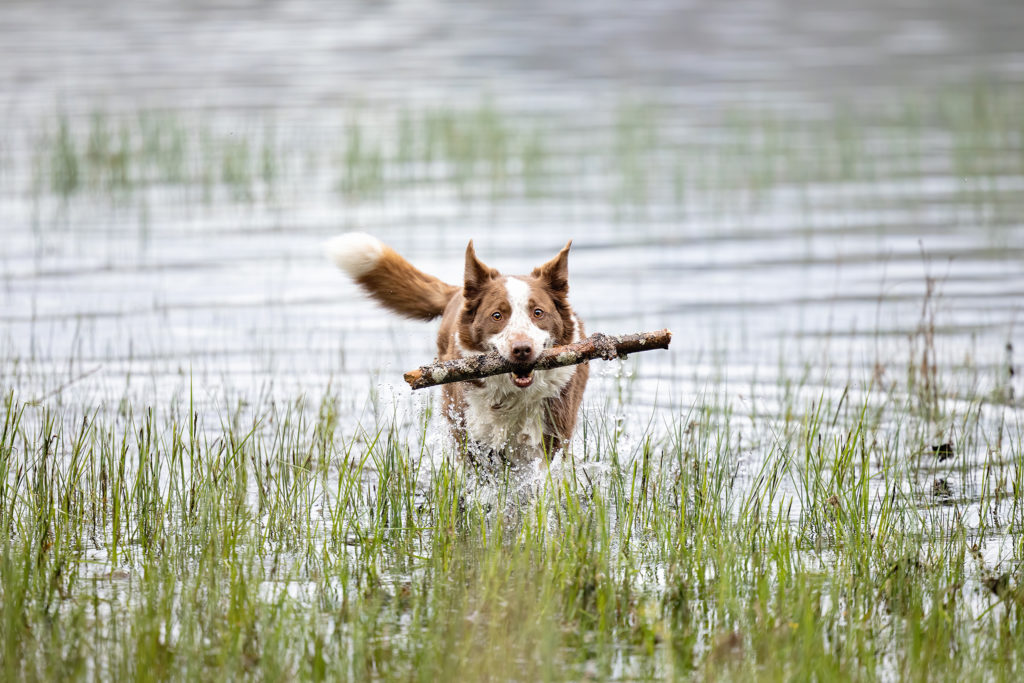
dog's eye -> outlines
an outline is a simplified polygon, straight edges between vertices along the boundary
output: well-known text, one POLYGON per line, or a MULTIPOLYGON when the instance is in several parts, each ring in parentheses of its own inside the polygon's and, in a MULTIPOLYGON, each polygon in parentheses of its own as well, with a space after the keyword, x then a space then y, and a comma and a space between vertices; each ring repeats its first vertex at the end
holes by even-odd
POLYGON ((501 313, 496 311, 497 312, 492 313, 491 317, 496 321, 500 321, 502 319, 502 315, 501 313))
POLYGON ((533 316, 536 318, 540 318, 544 315, 544 311, 543 310, 539 308, 535 308, 533 312, 533 316))

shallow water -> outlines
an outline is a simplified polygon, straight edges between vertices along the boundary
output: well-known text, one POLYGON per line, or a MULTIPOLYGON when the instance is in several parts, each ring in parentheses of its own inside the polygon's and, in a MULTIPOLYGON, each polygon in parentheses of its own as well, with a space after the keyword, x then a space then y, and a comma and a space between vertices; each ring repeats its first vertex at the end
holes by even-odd
MULTIPOLYGON (((512 520, 543 487, 567 481, 585 508, 588 487, 625 512, 622 478, 636 473, 649 435, 663 485, 690 465, 729 469, 731 505, 741 506, 781 455, 794 454, 773 503, 788 512, 800 534, 793 558, 831 582, 844 550, 826 520, 832 500, 796 479, 813 466, 798 440, 817 409, 828 412, 807 437, 842 444, 864 403, 877 407, 878 443, 866 444, 874 532, 892 480, 905 530, 973 548, 961 612, 981 624, 1001 619, 983 577, 1020 565, 1015 486, 1024 420, 1021 315, 1024 302, 1024 14, 1013 0, 969 6, 949 0, 922 3, 692 2, 589 3, 553 11, 542 3, 331 3, 299 0, 286 3, 66 3, 46 13, 27 0, 0 5, 0 389, 26 407, 10 480, 38 467, 38 425, 58 414, 65 450, 85 416, 97 416, 98 441, 132 435, 152 406, 159 426, 181 430, 193 408, 201 414, 203 477, 215 481, 227 423, 236 437, 261 428, 248 466, 274 481, 270 513, 250 476, 243 521, 256 549, 253 596, 267 605, 288 600, 335 628, 323 595, 360 592, 359 582, 321 574, 306 555, 332 555, 337 567, 361 564, 361 534, 381 534, 379 589, 397 597, 423 568, 407 559, 430 547, 431 527, 407 536, 376 511, 387 463, 348 460, 393 422, 415 468, 417 509, 427 500, 449 442, 439 420, 421 434, 419 420, 438 392, 410 392, 400 374, 432 358, 436 325, 398 320, 372 306, 322 255, 322 242, 343 230, 375 233, 423 269, 456 284, 469 238, 484 261, 507 272, 527 272, 571 239, 572 302, 590 331, 618 333, 669 327, 676 334, 670 351, 636 354, 624 363, 594 363, 574 460, 527 468, 513 483, 470 476, 459 491, 490 514, 503 502, 512 520), (329 461, 300 464, 324 395, 339 423, 329 461), (360 493, 351 510, 334 508, 349 474, 360 493), (722 456, 719 463, 691 462, 692 453, 722 456), (947 442, 955 456, 935 457, 947 442)), ((98 625, 117 624, 140 597, 152 548, 107 521, 107 476, 95 461, 74 477, 53 477, 89 489, 92 537, 70 551, 81 579, 63 610, 89 599, 98 625)), ((617 517, 609 543, 618 559, 628 532, 633 587, 663 597, 672 579, 653 541, 617 517)), ((157 475, 170 508, 181 512, 192 460, 166 463, 169 439, 161 432, 157 475)), ((652 659, 620 632, 605 677, 636 677, 652 659)), ((710 650, 727 623, 697 618, 695 652, 710 650)), ((168 644, 190 622, 168 614, 168 644)), ((18 515, 31 514, 27 480, 21 481, 18 515)), ((415 637, 399 612, 396 638, 415 637)), ((871 569, 895 571, 888 552, 871 569)), ((161 519, 176 539, 181 519, 161 519)), ((116 628, 106 650, 123 648, 116 628)), ((193 561, 186 539, 175 554, 193 561)))
MULTIPOLYGON (((1022 14, 1010 0, 967 11, 944 1, 913 12, 884 3, 816 6, 786 0, 769 4, 641 3, 627 14, 595 7, 552 15, 517 4, 462 5, 401 3, 351 8, 305 1, 261 9, 148 2, 100 9, 78 2, 46 16, 28 2, 0 8, 0 105, 10 123, 0 136, 0 318, 3 384, 20 396, 73 411, 89 406, 196 404, 216 416, 240 400, 318 398, 331 386, 350 425, 373 409, 414 418, 431 394, 411 396, 400 373, 432 358, 434 326, 397 320, 370 305, 323 257, 321 243, 340 231, 361 228, 384 239, 426 271, 458 283, 465 243, 472 237, 483 260, 507 272, 526 272, 572 238, 572 300, 590 330, 614 333, 669 327, 676 335, 671 349, 596 368, 586 409, 595 420, 611 411, 633 432, 665 424, 711 395, 752 421, 751 468, 770 439, 759 423, 827 396, 901 384, 927 348, 937 362, 947 414, 961 416, 976 403, 987 425, 1020 415, 1020 315, 1024 294, 1024 168, 1022 14)), ((956 417, 931 424, 937 443, 954 433, 956 417)))
MULTIPOLYGON (((590 331, 617 333, 668 327, 676 334, 671 352, 638 355, 628 362, 636 405, 688 403, 713 380, 771 413, 780 378, 808 375, 812 389, 830 369, 856 382, 867 382, 876 366, 900 375, 926 328, 935 326, 934 351, 948 378, 969 372, 981 385, 948 381, 950 399, 1001 389, 1021 396, 1020 377, 1010 377, 1007 346, 1021 337, 1015 324, 1024 296, 1024 228, 1016 218, 1023 207, 1019 150, 1014 173, 976 181, 987 187, 965 194, 952 169, 919 178, 769 184, 749 190, 687 188, 679 203, 658 197, 642 205, 605 199, 618 183, 601 169, 551 177, 568 186, 565 197, 477 196, 459 200, 442 180, 382 187, 383 198, 353 200, 332 189, 333 161, 322 158, 311 173, 287 173, 267 189, 257 179, 251 200, 204 199, 194 187, 143 186, 120 193, 85 188, 63 198, 24 182, 7 183, 4 200, 3 317, 6 374, 20 377, 20 390, 75 403, 77 397, 120 398, 123 392, 139 400, 163 402, 189 387, 210 400, 226 389, 252 393, 268 383, 285 394, 319 395, 331 379, 363 395, 373 383, 398 396, 407 395, 400 373, 433 357, 435 325, 399 321, 370 305, 321 254, 323 240, 353 226, 376 234, 427 271, 458 283, 465 242, 472 237, 483 260, 506 272, 527 272, 572 238, 572 301, 590 331), (730 197, 758 196, 730 207, 730 197), (926 311, 927 277, 935 281, 926 311)), ((645 194, 665 194, 653 181, 645 194)), ((711 146, 704 154, 728 154, 711 146)))

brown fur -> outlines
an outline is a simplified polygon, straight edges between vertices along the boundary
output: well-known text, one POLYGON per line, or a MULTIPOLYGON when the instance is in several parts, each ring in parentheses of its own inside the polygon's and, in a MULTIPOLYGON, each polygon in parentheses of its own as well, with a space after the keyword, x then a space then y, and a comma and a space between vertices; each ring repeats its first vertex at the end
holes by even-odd
MULTIPOLYGON (((466 249, 465 283, 463 290, 452 298, 445 310, 437 339, 439 360, 448 360, 459 357, 460 351, 456 343, 456 330, 463 349, 481 352, 486 350, 481 342, 485 335, 499 332, 509 318, 503 283, 504 278, 497 270, 487 267, 476 256, 471 240, 466 249), (489 314, 496 310, 504 314, 503 321, 494 321, 489 314)), ((530 305, 539 307, 546 313, 536 324, 552 333, 556 345, 571 343, 577 331, 572 310, 568 301, 568 255, 571 241, 551 260, 533 270, 530 276, 520 278, 529 284, 531 291, 530 305)), ((546 399, 545 449, 549 454, 559 450, 574 432, 582 399, 589 376, 589 365, 585 363, 578 366, 571 379, 556 398, 546 399)), ((442 387, 444 412, 450 419, 455 437, 461 440, 466 437, 461 426, 466 392, 482 386, 481 381, 447 384, 442 387)), ((585 336, 583 322, 579 321, 578 337, 585 336)))
MULTIPOLYGON (((458 288, 420 271, 385 244, 381 256, 369 271, 357 277, 357 282, 377 301, 389 309, 407 317, 427 320, 443 316, 437 338, 438 360, 458 358, 463 352, 487 352, 486 340, 502 331, 512 316, 505 286, 507 278, 478 259, 471 240, 467 247, 463 287, 458 288), (500 321, 493 318, 494 311, 502 314, 500 321)), ((554 344, 565 344, 585 335, 582 323, 575 319, 568 301, 568 243, 553 259, 536 268, 528 276, 516 276, 529 286, 529 310, 533 324, 549 333, 554 344)), ((589 373, 588 365, 580 364, 557 396, 537 399, 544 401, 543 446, 549 454, 563 447, 573 434, 589 373)), ((466 439, 465 419, 468 393, 484 390, 484 381, 476 380, 443 385, 442 390, 443 409, 455 437, 462 443, 466 439)), ((543 349, 536 348, 534 356, 543 349)))
MULTIPOLYGON (((571 380, 562 390, 558 398, 554 399, 548 399, 548 418, 544 437, 545 441, 545 450, 549 453, 554 453, 562 447, 564 442, 568 441, 574 432, 579 411, 583 396, 589 376, 589 366, 586 362, 578 366, 571 380)), ((584 334, 581 323, 580 335, 584 334)))
POLYGON ((357 283, 376 301, 392 311, 409 318, 429 321, 441 315, 458 288, 442 281, 417 269, 389 246, 383 244, 383 252, 373 269, 355 279, 357 283))

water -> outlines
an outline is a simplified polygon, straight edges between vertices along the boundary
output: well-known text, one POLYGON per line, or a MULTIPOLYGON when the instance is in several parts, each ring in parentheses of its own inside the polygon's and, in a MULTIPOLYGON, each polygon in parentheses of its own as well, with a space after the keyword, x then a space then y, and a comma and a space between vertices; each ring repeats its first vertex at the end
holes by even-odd
MULTIPOLYGON (((435 326, 398 320, 371 306, 322 255, 321 242, 341 231, 361 228, 387 241, 424 270, 458 283, 464 246, 471 237, 484 261, 507 272, 527 272, 572 238, 572 302, 591 331, 619 333, 668 327, 676 333, 671 351, 635 355, 626 366, 599 367, 588 394, 588 414, 602 413, 626 386, 622 417, 638 432, 654 414, 671 419, 714 393, 755 424, 794 403, 900 383, 927 348, 935 353, 947 406, 983 401, 984 419, 994 423, 1019 410, 1024 384, 1011 371, 1024 344, 1017 323, 1024 298, 1024 167, 1022 15, 1010 0, 967 11, 948 1, 905 9, 885 3, 813 5, 786 0, 772 3, 645 3, 552 12, 540 3, 343 5, 302 2, 264 7, 170 3, 70 4, 45 15, 29 2, 0 8, 0 106, 8 123, 0 139, 0 316, 3 384, 23 398, 64 407, 195 404, 214 415, 242 400, 338 394, 344 419, 353 426, 374 402, 414 416, 431 394, 411 396, 400 375, 433 357, 435 326)), ((934 439, 948 438, 953 422, 937 422, 934 439)))
MULTIPOLYGON (((932 277, 936 353, 949 373, 969 366, 989 386, 1009 381, 1006 346, 1020 336, 1015 324, 1024 290, 1024 230, 1014 217, 1022 206, 1019 173, 963 180, 940 168, 919 177, 790 182, 723 180, 702 188, 700 155, 689 156, 686 137, 669 162, 658 158, 662 148, 642 152, 646 174, 639 201, 622 194, 623 172, 600 166, 620 162, 605 131, 588 131, 598 152, 549 151, 545 195, 525 197, 516 180, 453 181, 446 171, 419 181, 384 180, 366 197, 338 192, 337 152, 318 153, 316 145, 278 132, 284 169, 272 182, 249 178, 238 200, 220 181, 221 165, 213 161, 212 183, 138 184, 120 191, 81 187, 66 198, 33 186, 24 168, 50 156, 37 150, 14 159, 15 179, 5 193, 4 319, 6 357, 17 360, 17 372, 44 396, 73 381, 61 395, 127 391, 144 402, 182 392, 190 383, 216 396, 223 386, 251 391, 270 382, 283 391, 318 393, 332 377, 361 392, 377 381, 402 394, 401 372, 431 359, 435 326, 399 321, 368 304, 322 254, 321 243, 336 232, 357 227, 381 237, 426 271, 458 283, 465 243, 472 237, 484 261, 506 272, 527 272, 572 238, 572 300, 591 331, 618 333, 669 327, 676 335, 671 353, 638 355, 629 364, 638 374, 637 402, 668 399, 684 400, 713 378, 747 390, 763 385, 768 393, 784 378, 838 367, 860 381, 876 366, 907 366, 914 335, 922 331, 927 279, 932 277), (681 199, 659 178, 680 158, 685 166, 681 199), (562 158, 580 172, 558 172, 562 158), (318 158, 293 171, 305 154, 318 158)), ((718 163, 733 152, 713 141, 700 151, 718 163)), ((389 174, 407 166, 388 161, 389 174)), ((88 139, 88 124, 75 140, 88 139)), ((188 147, 205 153, 199 140, 188 147)))
MULTIPOLYGON (((267 512, 256 490, 248 490, 247 537, 267 540, 255 557, 275 567, 251 573, 259 602, 293 601, 331 625, 322 594, 358 592, 351 582, 310 570, 305 554, 357 558, 361 529, 398 539, 405 532, 374 516, 381 469, 371 458, 362 469, 341 456, 306 470, 298 459, 323 395, 333 396, 340 440, 358 450, 394 418, 418 468, 417 508, 448 442, 439 421, 421 437, 419 418, 438 392, 410 392, 400 375, 433 358, 436 325, 397 320, 366 301, 321 252, 325 239, 351 228, 374 233, 426 271, 457 284, 469 238, 484 261, 506 272, 527 272, 572 239, 570 298, 591 333, 673 329, 672 350, 635 354, 625 364, 594 362, 575 461, 530 468, 509 494, 503 482, 471 477, 460 492, 491 512, 495 501, 531 500, 534 490, 571 475, 627 510, 614 493, 652 432, 654 446, 675 433, 677 452, 716 453, 715 439, 727 441, 737 506, 781 450, 796 454, 777 498, 802 530, 797 558, 832 582, 844 548, 808 519, 830 512, 801 507, 799 423, 830 400, 817 438, 843 443, 865 395, 878 408, 882 443, 865 447, 905 477, 870 462, 871 514, 882 508, 891 475, 911 508, 896 515, 909 529, 973 547, 962 609, 982 623, 1001 620, 982 579, 1017 565, 1014 487, 1023 405, 1021 310, 1024 304, 1024 17, 1019 1, 843 2, 593 2, 553 9, 544 3, 338 3, 66 2, 44 12, 32 1, 0 5, 0 391, 25 404, 23 471, 36 471, 35 429, 51 407, 62 418, 67 444, 86 413, 119 434, 132 435, 152 406, 158 423, 198 410, 208 468, 226 420, 243 436, 257 418, 264 435, 249 466, 274 480, 279 510, 267 512), (366 488, 351 512, 337 510, 338 477, 366 488), (615 434, 621 463, 595 456, 595 439, 615 434), (955 457, 939 461, 934 450, 948 442, 955 457), (352 515, 338 532, 331 514, 352 515)), ((133 532, 119 539, 94 511, 107 476, 94 461, 83 470, 92 487, 92 537, 74 549, 77 576, 93 580, 61 609, 89 600, 101 626, 133 613, 151 551, 133 532)), ((672 580, 654 543, 617 518, 613 557, 628 533, 641 564, 635 588, 662 597, 672 580)), ((382 544, 380 588, 397 596, 423 567, 385 560, 394 550, 382 544)), ((611 676, 635 676, 651 658, 620 634, 611 676)), ((723 605, 710 605, 694 651, 712 649, 723 605)), ((183 484, 193 477, 162 462, 157 476, 183 484)), ((21 515, 36 501, 22 480, 21 515)), ((167 613, 174 632, 191 622, 167 613)), ((430 547, 425 527, 413 554, 430 547)), ((173 440, 157 435, 164 460, 173 440)), ((871 569, 886 571, 887 553, 871 569)))
POLYGON ((71 107, 92 107, 99 101, 112 108, 147 106, 199 107, 220 110, 285 109, 297 113, 336 107, 354 100, 386 104, 394 101, 476 99, 483 90, 503 98, 548 106, 585 107, 623 90, 649 89, 678 102, 714 111, 721 102, 764 98, 781 104, 830 102, 838 94, 861 100, 878 90, 962 82, 978 75, 1019 81, 1024 70, 1019 38, 1024 19, 1016 0, 994 0, 977 9, 952 0, 900 3, 779 0, 722 4, 703 0, 634 2, 627 7, 606 1, 554 8, 544 2, 446 2, 334 3, 303 0, 276 4, 176 2, 165 0, 140 3, 63 2, 51 12, 40 12, 32 2, 5 3, 0 19, 4 38, 0 51, 0 89, 4 110, 49 110, 57 100, 71 107))

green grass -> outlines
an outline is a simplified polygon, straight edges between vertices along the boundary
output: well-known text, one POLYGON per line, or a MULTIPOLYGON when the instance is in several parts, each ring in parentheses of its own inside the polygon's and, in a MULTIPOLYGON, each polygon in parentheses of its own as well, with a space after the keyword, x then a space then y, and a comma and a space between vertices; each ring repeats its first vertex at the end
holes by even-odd
MULTIPOLYGON (((311 178, 325 177, 345 205, 379 202, 415 190, 452 194, 462 206, 488 205, 506 199, 609 204, 617 217, 627 220, 678 214, 695 200, 712 205, 721 216, 739 215, 764 202, 773 188, 790 187, 802 192, 833 183, 915 182, 932 174, 950 174, 963 180, 959 192, 984 223, 1009 220, 1020 204, 1004 199, 992 203, 1000 177, 1024 174, 1020 121, 1024 95, 1019 87, 978 84, 907 96, 893 104, 842 108, 824 117, 737 107, 712 121, 679 126, 671 109, 653 104, 625 104, 583 123, 564 115, 506 111, 486 100, 471 108, 424 108, 385 115, 356 106, 338 114, 333 124, 313 126, 307 136, 281 139, 275 121, 245 120, 233 126, 166 111, 114 116, 98 112, 79 120, 62 114, 35 139, 33 192, 71 199, 87 194, 106 194, 123 200, 154 186, 190 194, 198 188, 203 203, 268 201, 292 177, 306 195, 311 178)), ((893 203, 893 195, 882 195, 875 202, 893 203)))
POLYGON ((560 461, 532 476, 481 474, 466 470, 452 453, 426 451, 422 424, 405 429, 389 418, 360 428, 340 426, 329 395, 321 402, 201 418, 188 411, 70 418, 7 396, 1 443, 0 642, 4 678, 102 677, 177 678, 231 677, 440 679, 706 676, 716 678, 1014 678, 1021 664, 1024 591, 1019 570, 1024 465, 1020 424, 994 434, 984 421, 964 417, 958 452, 987 451, 976 465, 959 458, 941 470, 959 489, 953 499, 933 490, 929 446, 909 406, 873 389, 858 400, 822 398, 766 425, 773 437, 754 447, 740 445, 738 419, 711 399, 676 415, 665 430, 629 439, 592 422, 574 461, 560 461), (760 465, 740 466, 751 455, 760 465))
MULTIPOLYGON (((3 679, 399 679, 408 680, 642 678, 1012 680, 1021 676, 1024 597, 1024 426, 1007 364, 953 366, 935 355, 938 287, 929 269, 919 324, 899 361, 882 358, 875 374, 815 388, 781 368, 775 381, 750 387, 777 393, 782 404, 741 415, 716 379, 693 405, 661 405, 648 420, 624 419, 635 392, 628 376, 586 414, 575 456, 526 473, 473 472, 450 446, 435 446, 433 406, 410 418, 371 409, 361 423, 340 407, 361 399, 335 394, 284 402, 248 395, 218 412, 154 395, 150 405, 35 399, 41 386, 65 386, 36 359, 5 359, 0 461, 0 674, 3 679), (949 439, 954 457, 940 462, 934 449, 949 439)), ((28 163, 2 144, 0 182, 45 204, 138 203, 146 225, 150 206, 193 209, 281 202, 414 207, 417 194, 467 210, 521 200, 568 213, 595 206, 624 221, 650 219, 642 240, 675 230, 674 219, 698 205, 710 223, 743 215, 780 188, 795 190, 798 218, 807 194, 828 183, 846 187, 822 200, 832 212, 900 205, 929 174, 964 177, 960 198, 984 226, 1016 225, 1021 202, 996 181, 1024 175, 1024 96, 1019 89, 978 86, 819 119, 745 109, 703 126, 673 127, 671 112, 648 104, 624 104, 598 122, 508 112, 485 100, 476 108, 410 110, 383 117, 354 108, 308 137, 266 121, 245 121, 234 128, 177 114, 57 116, 35 140, 28 163), (895 198, 886 188, 904 181, 911 187, 895 198)))

